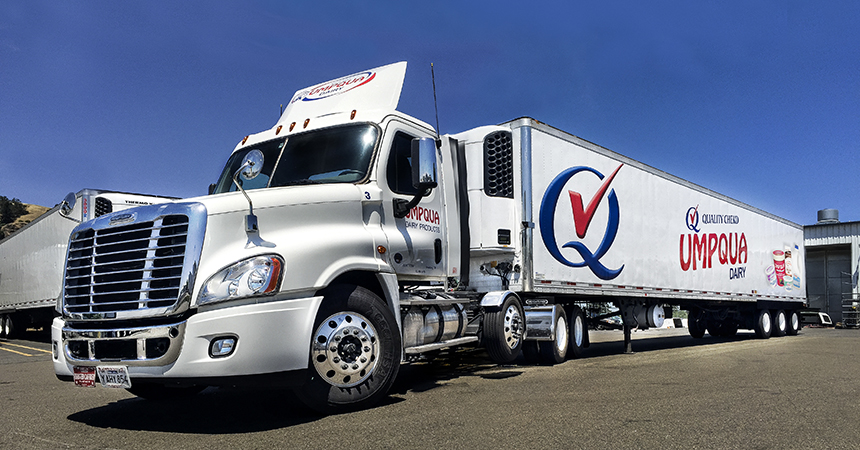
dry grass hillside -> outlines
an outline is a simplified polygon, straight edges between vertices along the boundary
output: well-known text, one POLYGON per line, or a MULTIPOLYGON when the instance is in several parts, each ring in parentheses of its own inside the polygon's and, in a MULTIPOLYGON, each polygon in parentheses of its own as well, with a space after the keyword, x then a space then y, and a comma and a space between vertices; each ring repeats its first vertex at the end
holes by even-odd
POLYGON ((47 212, 51 208, 37 205, 25 204, 28 213, 20 217, 14 222, 6 225, 0 228, 0 239, 4 238, 8 236, 47 212))

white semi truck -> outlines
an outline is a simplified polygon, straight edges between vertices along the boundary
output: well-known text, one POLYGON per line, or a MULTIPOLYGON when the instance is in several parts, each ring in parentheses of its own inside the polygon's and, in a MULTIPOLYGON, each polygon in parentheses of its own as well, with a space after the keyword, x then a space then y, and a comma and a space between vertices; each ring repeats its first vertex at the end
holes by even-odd
POLYGON ((606 305, 623 319, 626 350, 630 351, 630 330, 661 325, 670 304, 688 310, 691 335, 733 336, 739 328, 752 329, 761 337, 798 333, 798 311, 805 303, 802 227, 528 118, 441 136, 430 125, 396 111, 406 67, 403 61, 298 90, 273 128, 243 138, 207 196, 109 214, 77 226, 70 239, 59 317, 53 323, 54 368, 59 379, 86 386, 120 387, 146 399, 193 395, 207 386, 251 384, 294 387, 300 399, 318 411, 335 412, 364 407, 386 395, 402 364, 427 353, 458 345, 481 345, 497 363, 513 362, 523 352, 550 365, 578 355, 588 344, 588 322, 602 317, 584 313, 586 305, 606 305))
POLYGON ((0 241, 0 336, 10 338, 19 335, 28 327, 50 326, 55 314, 58 298, 62 289, 67 246, 70 234, 76 225, 105 214, 130 208, 171 200, 167 198, 90 189, 85 189, 75 193, 71 193, 59 204, 17 231, 0 241))

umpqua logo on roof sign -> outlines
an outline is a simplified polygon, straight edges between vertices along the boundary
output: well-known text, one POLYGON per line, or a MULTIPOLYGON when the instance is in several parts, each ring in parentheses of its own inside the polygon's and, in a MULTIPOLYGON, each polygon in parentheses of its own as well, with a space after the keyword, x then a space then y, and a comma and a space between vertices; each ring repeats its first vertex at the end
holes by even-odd
POLYGON ((561 172, 549 185, 542 199, 539 216, 539 226, 545 247, 556 260, 567 266, 576 268, 587 266, 598 277, 604 280, 611 280, 618 276, 625 266, 623 265, 617 269, 609 269, 599 261, 611 247, 617 234, 619 223, 619 205, 614 189, 610 190, 609 187, 616 175, 624 164, 620 164, 610 176, 605 178, 600 172, 590 167, 580 166, 569 168, 561 172), (573 248, 582 256, 583 262, 571 262, 561 253, 556 238, 554 223, 558 201, 564 187, 572 177, 589 171, 604 182, 590 200, 587 207, 583 207, 582 194, 571 190, 568 191, 572 208, 573 220, 577 236, 580 240, 585 237, 596 210, 603 198, 607 197, 609 216, 603 239, 597 249, 592 252, 585 244, 578 240, 572 240, 562 245, 562 248, 573 248))
POLYGON ((377 72, 367 71, 320 84, 298 94, 291 102, 292 103, 299 101, 311 101, 323 99, 347 92, 368 83, 375 78, 377 72))

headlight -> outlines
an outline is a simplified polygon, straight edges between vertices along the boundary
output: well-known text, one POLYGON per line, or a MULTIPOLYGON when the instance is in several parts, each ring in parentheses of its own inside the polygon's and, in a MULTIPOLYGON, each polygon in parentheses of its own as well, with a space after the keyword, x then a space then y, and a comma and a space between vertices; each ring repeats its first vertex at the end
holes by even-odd
POLYGON ((280 281, 284 263, 280 257, 272 255, 266 255, 247 259, 225 268, 208 279, 204 286, 199 298, 198 304, 201 305, 210 303, 273 293, 277 290, 280 281))

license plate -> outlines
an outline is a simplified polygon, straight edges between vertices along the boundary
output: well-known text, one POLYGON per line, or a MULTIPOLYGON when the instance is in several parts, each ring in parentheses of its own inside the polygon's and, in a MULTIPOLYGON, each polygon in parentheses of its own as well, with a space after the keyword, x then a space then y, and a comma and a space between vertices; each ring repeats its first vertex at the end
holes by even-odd
POLYGON ((114 388, 123 388, 127 389, 131 387, 131 382, 128 373, 127 366, 96 366, 98 377, 103 387, 114 388))
POLYGON ((73 377, 75 385, 81 387, 95 387, 96 376, 96 372, 95 367, 75 366, 74 369, 74 373, 73 377))

